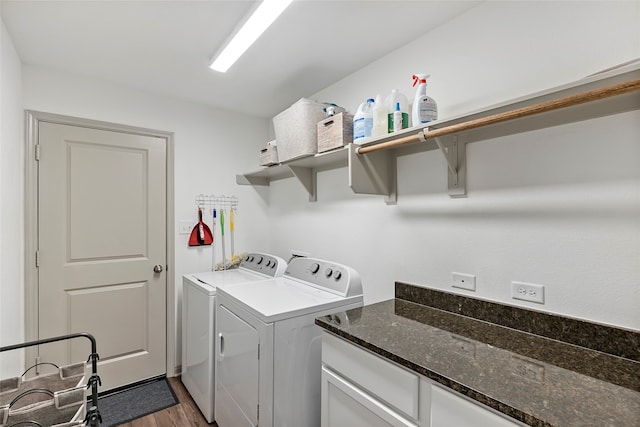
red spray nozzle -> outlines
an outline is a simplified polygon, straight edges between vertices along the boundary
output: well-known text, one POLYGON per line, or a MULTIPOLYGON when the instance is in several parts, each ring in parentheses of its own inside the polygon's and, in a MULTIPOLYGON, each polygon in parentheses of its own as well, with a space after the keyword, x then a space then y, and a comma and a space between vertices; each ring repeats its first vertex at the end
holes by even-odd
POLYGON ((425 83, 426 85, 426 78, 430 76, 422 74, 421 74, 415 74, 412 76, 413 80, 413 87, 415 87, 419 82, 420 84, 425 83))

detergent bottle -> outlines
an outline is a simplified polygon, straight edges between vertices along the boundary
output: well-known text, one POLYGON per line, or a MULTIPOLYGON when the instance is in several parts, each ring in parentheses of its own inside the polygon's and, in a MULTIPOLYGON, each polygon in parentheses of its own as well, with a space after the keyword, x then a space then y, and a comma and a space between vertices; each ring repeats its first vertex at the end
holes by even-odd
POLYGON ((412 118, 413 126, 417 126, 421 124, 424 124, 437 119, 437 105, 435 101, 426 94, 426 79, 430 77, 430 75, 420 74, 415 74, 412 76, 413 80, 413 86, 418 85, 412 109, 412 118))
POLYGON ((388 133, 388 117, 387 119, 388 112, 385 104, 382 102, 379 93, 376 97, 372 112, 373 118, 373 126, 371 136, 374 137, 385 135, 388 133))
POLYGON ((397 104, 399 104, 401 114, 402 118, 402 129, 410 127, 409 116, 408 101, 405 95, 394 88, 391 93, 385 100, 385 105, 386 103, 388 122, 387 120, 388 128, 388 133, 392 133, 401 130, 394 128, 393 114, 396 109, 397 104))
POLYGON ((368 100, 360 105, 353 119, 353 136, 354 142, 363 138, 370 137, 371 135, 373 124, 373 107, 375 103, 375 99, 369 98, 368 100))

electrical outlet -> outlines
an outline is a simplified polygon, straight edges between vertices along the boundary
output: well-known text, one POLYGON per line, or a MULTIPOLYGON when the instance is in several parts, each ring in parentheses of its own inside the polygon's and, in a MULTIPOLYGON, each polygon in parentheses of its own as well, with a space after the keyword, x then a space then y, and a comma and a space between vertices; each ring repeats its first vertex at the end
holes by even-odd
POLYGON ((453 272, 452 275, 452 286, 458 288, 464 289, 472 291, 475 291, 475 275, 471 275, 462 273, 457 273, 453 272))
POLYGON ((544 304, 544 286, 542 285, 527 283, 513 281, 511 289, 512 298, 521 300, 544 304))
POLYGON ((194 225, 192 221, 181 220, 180 222, 179 220, 179 234, 190 234, 191 230, 193 226, 194 225))

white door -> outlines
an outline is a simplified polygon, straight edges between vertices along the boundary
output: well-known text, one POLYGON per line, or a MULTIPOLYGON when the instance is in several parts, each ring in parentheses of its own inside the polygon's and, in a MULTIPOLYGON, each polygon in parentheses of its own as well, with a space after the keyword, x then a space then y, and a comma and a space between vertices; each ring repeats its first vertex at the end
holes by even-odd
POLYGON ((250 427, 258 425, 259 379, 259 336, 256 329, 222 305, 219 305, 216 315, 216 329, 218 333, 218 351, 216 367, 216 381, 215 414, 217 424, 221 427, 250 427))
MULTIPOLYGON (((39 122, 38 137, 40 152, 38 167, 38 317, 39 337, 43 338, 78 332, 88 332, 96 338, 100 359, 98 369, 103 391, 166 373, 166 138, 95 129, 78 126, 39 122)), ((75 341, 40 347, 40 360, 68 363, 87 359, 89 353, 85 342, 75 341)))

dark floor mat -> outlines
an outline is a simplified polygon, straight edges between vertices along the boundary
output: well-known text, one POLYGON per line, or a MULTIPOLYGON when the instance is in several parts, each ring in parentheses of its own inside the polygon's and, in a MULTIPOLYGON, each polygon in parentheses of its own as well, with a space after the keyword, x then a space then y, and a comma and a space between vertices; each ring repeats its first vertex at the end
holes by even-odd
POLYGON ((141 385, 107 396, 100 397, 98 406, 102 419, 102 427, 114 427, 127 422, 170 407, 178 403, 176 396, 166 378, 165 378, 141 385))

